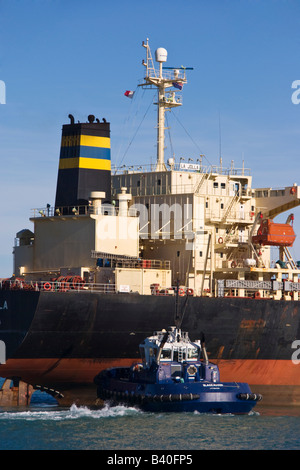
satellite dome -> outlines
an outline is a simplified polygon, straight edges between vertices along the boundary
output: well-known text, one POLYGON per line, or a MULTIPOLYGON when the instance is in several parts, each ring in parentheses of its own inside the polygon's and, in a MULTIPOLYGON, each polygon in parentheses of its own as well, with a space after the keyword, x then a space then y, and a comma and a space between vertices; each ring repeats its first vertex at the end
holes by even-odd
POLYGON ((166 62, 167 60, 167 50, 163 48, 158 48, 155 52, 156 57, 156 61, 159 62, 166 62))

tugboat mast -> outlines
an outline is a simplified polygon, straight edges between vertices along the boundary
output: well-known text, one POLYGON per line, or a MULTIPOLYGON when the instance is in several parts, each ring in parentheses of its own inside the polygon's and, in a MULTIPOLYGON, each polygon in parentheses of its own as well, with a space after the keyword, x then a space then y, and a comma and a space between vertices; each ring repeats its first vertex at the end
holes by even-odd
POLYGON ((158 48, 155 52, 155 58, 159 65, 159 70, 157 71, 154 65, 148 40, 148 37, 146 43, 143 41, 142 45, 146 48, 146 61, 143 60, 143 64, 146 68, 146 74, 144 78, 145 82, 141 86, 157 87, 158 91, 158 99, 157 103, 158 108, 157 121, 157 158, 156 171, 162 171, 166 170, 164 159, 165 139, 165 111, 174 107, 182 106, 182 98, 180 94, 183 84, 187 83, 185 72, 186 68, 182 67, 177 68, 171 67, 163 67, 163 63, 167 62, 167 51, 163 48, 158 48), (163 69, 168 69, 168 72, 163 72, 163 69), (173 89, 169 91, 165 91, 169 88, 173 89))

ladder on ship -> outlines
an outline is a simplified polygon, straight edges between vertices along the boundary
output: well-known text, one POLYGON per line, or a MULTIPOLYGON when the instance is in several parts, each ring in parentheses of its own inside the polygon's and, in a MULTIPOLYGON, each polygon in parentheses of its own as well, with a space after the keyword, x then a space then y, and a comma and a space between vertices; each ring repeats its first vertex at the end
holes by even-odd
POLYGON ((209 260, 211 261, 211 233, 209 233, 207 246, 204 264, 203 274, 201 286, 201 291, 200 295, 202 296, 203 295, 204 285, 205 280, 209 280, 210 283, 211 279, 211 275, 207 277, 206 276, 208 259, 209 260))
POLYGON ((184 358, 184 352, 182 348, 178 348, 178 362, 182 362, 184 358))
POLYGON ((298 269, 298 268, 294 260, 293 259, 291 254, 288 248, 289 247, 284 246, 283 248, 283 252, 284 252, 286 258, 286 262, 289 264, 292 269, 298 269))
POLYGON ((233 206, 238 202, 239 198, 240 197, 236 194, 229 202, 229 203, 225 209, 224 212, 222 219, 222 221, 225 221, 229 214, 233 206))
POLYGON ((200 190, 206 179, 208 180, 210 178, 210 174, 206 173, 203 173, 201 179, 200 177, 200 181, 195 185, 194 189, 194 193, 196 193, 196 194, 200 192, 200 190))

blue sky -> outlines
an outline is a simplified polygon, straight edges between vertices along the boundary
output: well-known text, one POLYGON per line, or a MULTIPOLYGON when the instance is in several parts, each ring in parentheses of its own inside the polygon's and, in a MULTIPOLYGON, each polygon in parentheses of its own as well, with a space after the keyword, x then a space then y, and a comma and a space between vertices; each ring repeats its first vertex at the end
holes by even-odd
MULTIPOLYGON (((156 109, 153 105, 142 122, 154 92, 138 90, 133 101, 123 96, 126 89, 135 90, 144 73, 141 63, 146 54, 140 43, 148 37, 153 55, 158 46, 168 50, 168 65, 194 67, 188 74, 188 84, 184 86, 183 105, 170 120, 174 156, 198 157, 202 152, 211 164, 219 164, 219 121, 221 125, 221 150, 224 166, 229 166, 232 159, 239 168, 243 163, 252 170, 253 187, 281 187, 299 183, 300 153, 300 106, 292 103, 292 81, 300 79, 300 5, 298 0, 190 0, 130 1, 112 0, 0 0, 0 79, 6 83, 6 104, 0 104, 0 160, 1 164, 0 209, 1 222, 0 241, 0 277, 10 276, 12 272, 12 251, 15 234, 23 228, 33 228, 29 219, 30 209, 54 204, 62 124, 69 122, 67 114, 72 113, 76 120, 85 121, 89 113, 111 122, 112 163, 145 164, 155 160, 156 122, 156 109), (139 132, 128 148, 136 129, 142 123, 139 132)), ((292 251, 295 259, 300 259, 300 208, 295 210, 295 227, 299 234, 292 251)), ((167 139, 166 157, 172 151, 167 139)))

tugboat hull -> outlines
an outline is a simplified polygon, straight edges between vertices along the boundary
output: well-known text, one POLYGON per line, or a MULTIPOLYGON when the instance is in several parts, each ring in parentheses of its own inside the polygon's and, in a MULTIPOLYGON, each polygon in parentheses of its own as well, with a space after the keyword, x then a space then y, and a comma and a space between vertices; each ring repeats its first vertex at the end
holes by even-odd
POLYGON ((190 412, 207 413, 230 414, 248 414, 262 397, 257 394, 253 394, 248 384, 244 383, 232 383, 202 384, 196 383, 187 385, 185 384, 149 384, 143 385, 135 383, 126 383, 112 379, 105 379, 99 384, 97 394, 100 399, 109 401, 113 404, 120 403, 136 406, 144 411, 151 412, 190 412))

